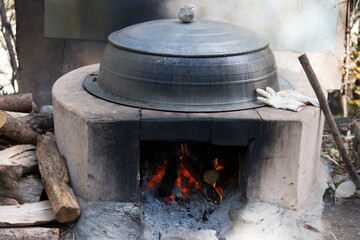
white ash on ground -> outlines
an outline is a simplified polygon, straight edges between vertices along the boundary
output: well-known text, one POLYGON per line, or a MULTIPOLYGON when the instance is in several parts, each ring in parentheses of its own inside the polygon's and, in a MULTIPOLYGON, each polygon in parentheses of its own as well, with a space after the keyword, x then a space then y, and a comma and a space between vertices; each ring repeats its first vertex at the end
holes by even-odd
POLYGON ((271 240, 304 239, 323 239, 324 234, 322 224, 320 220, 323 207, 323 203, 315 204, 309 204, 311 208, 305 216, 299 216, 299 212, 282 208, 277 205, 250 198, 246 204, 239 201, 240 197, 238 191, 234 188, 230 190, 228 188, 225 193, 223 202, 219 205, 210 203, 201 195, 192 196, 188 201, 180 204, 176 203, 169 204, 157 199, 149 192, 143 192, 143 222, 144 232, 141 240, 166 240, 170 239, 185 240, 207 239, 203 237, 208 235, 209 239, 230 240, 246 239, 248 240, 257 239, 271 240))

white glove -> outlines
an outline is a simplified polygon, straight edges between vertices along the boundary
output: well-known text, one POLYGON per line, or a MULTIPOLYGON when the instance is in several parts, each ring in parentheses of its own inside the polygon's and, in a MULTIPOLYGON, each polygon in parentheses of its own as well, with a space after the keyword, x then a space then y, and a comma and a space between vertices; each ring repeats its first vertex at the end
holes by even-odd
POLYGON ((288 109, 297 112, 301 111, 306 105, 303 103, 299 101, 289 97, 283 97, 277 94, 272 88, 268 87, 267 86, 266 91, 265 91, 261 89, 256 89, 256 92, 261 95, 265 97, 265 98, 261 97, 257 97, 257 101, 258 100, 266 104, 276 108, 288 109))
POLYGON ((317 98, 313 98, 305 96, 302 94, 293 90, 282 90, 284 91, 280 91, 276 93, 282 97, 286 97, 291 98, 306 104, 312 104, 313 106, 320 107, 319 102, 317 98))

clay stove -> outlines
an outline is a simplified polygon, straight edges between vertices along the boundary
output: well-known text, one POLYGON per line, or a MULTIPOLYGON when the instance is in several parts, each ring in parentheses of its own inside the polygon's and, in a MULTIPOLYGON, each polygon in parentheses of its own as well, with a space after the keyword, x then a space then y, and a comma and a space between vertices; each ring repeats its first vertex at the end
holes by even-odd
MULTIPOLYGON (((320 146, 324 121, 319 108, 309 106, 299 113, 259 106, 256 101, 255 88, 271 86, 277 89, 291 88, 288 79, 297 91, 309 96, 313 95, 304 75, 283 71, 277 71, 275 61, 266 41, 249 31, 224 24, 201 21, 194 25, 182 25, 174 20, 148 22, 111 35, 109 39, 110 43, 105 51, 98 76, 99 65, 86 66, 75 70, 61 77, 53 86, 53 102, 56 140, 60 151, 66 158, 72 186, 76 195, 83 201, 82 206, 95 202, 118 202, 142 206, 143 214, 137 212, 139 222, 147 225, 160 219, 148 217, 160 211, 183 212, 183 207, 194 208, 194 204, 203 206, 220 220, 228 216, 228 210, 224 211, 220 205, 229 207, 240 200, 240 196, 274 203, 289 209, 301 211, 307 203, 313 186, 317 179, 319 168, 320 146), (219 181, 202 183, 205 170, 214 170, 220 174, 213 159, 198 164, 194 158, 198 157, 188 153, 190 144, 202 144, 210 147, 235 149, 237 155, 227 162, 232 164, 235 174, 235 188, 230 186, 232 194, 223 194, 219 181), (202 198, 183 204, 186 190, 176 191, 174 184, 180 185, 178 176, 180 168, 185 166, 187 171, 202 164, 208 165, 196 179, 202 198), (188 45, 179 42, 178 48, 173 49, 170 40, 177 39, 179 32, 186 35, 189 27, 195 36, 195 40, 208 40, 207 35, 215 36, 214 40, 194 48, 194 56, 188 56, 188 45), (164 144, 181 146, 181 153, 172 153, 159 161, 147 161, 143 149, 164 144), (163 172, 171 186, 162 186, 155 191, 157 196, 151 195, 148 185, 154 177, 144 165, 153 165, 152 170, 169 167, 173 175, 163 172), (164 28, 170 31, 165 42, 148 48, 147 40, 156 42, 164 40, 156 34, 163 32, 164 28), (138 30, 149 23, 152 27, 149 36, 138 30), (162 161, 168 161, 173 157, 174 167, 166 163, 158 165, 162 161), (254 42, 250 39, 241 40, 240 36, 253 36, 254 42), (176 202, 179 208, 172 208, 167 202, 176 202), (213 33, 212 24, 219 29, 213 33), (229 31, 229 34, 217 34, 222 31, 229 31), (230 42, 224 46, 224 38, 230 42), (216 49, 208 56, 208 50, 216 49)), ((186 220, 197 218, 195 212, 188 212, 175 225, 191 229, 199 227, 186 220)), ((213 230, 221 231, 220 224, 207 216, 213 230)), ((164 185, 160 180, 154 185, 164 185)), ((144 227, 151 231, 154 227, 144 227)))

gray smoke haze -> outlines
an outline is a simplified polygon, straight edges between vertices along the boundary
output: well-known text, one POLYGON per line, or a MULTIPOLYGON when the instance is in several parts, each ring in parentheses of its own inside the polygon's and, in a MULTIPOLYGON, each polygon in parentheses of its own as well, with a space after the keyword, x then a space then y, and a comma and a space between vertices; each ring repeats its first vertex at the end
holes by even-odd
POLYGON ((338 11, 338 0, 251 0, 191 0, 169 0, 164 2, 168 18, 176 18, 179 10, 184 4, 190 3, 197 6, 197 14, 196 18, 221 21, 230 23, 248 28, 263 35, 270 40, 272 49, 274 50, 295 51, 320 52, 325 52, 328 50, 334 51, 337 25, 338 11))

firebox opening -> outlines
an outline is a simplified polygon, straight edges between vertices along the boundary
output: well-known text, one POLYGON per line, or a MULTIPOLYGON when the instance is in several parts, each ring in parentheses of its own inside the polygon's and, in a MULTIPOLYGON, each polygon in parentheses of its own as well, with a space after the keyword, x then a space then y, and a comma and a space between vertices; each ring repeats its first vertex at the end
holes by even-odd
POLYGON ((184 143, 142 141, 140 147, 140 167, 141 201, 143 213, 144 231, 145 235, 149 234, 146 239, 156 239, 156 235, 177 227, 196 230, 214 229, 219 237, 224 230, 224 223, 229 221, 229 212, 236 204, 244 205, 246 184, 242 181, 245 163, 248 155, 248 146, 220 146, 207 143, 184 143))
POLYGON ((197 198, 205 198, 209 203, 220 204, 225 199, 228 193, 228 188, 237 188, 239 192, 245 192, 245 186, 238 183, 241 181, 239 168, 246 152, 246 147, 232 146, 220 146, 204 143, 183 143, 161 142, 141 142, 141 151, 140 155, 141 163, 141 191, 149 193, 159 200, 169 203, 185 204, 185 202, 192 201, 197 198))

